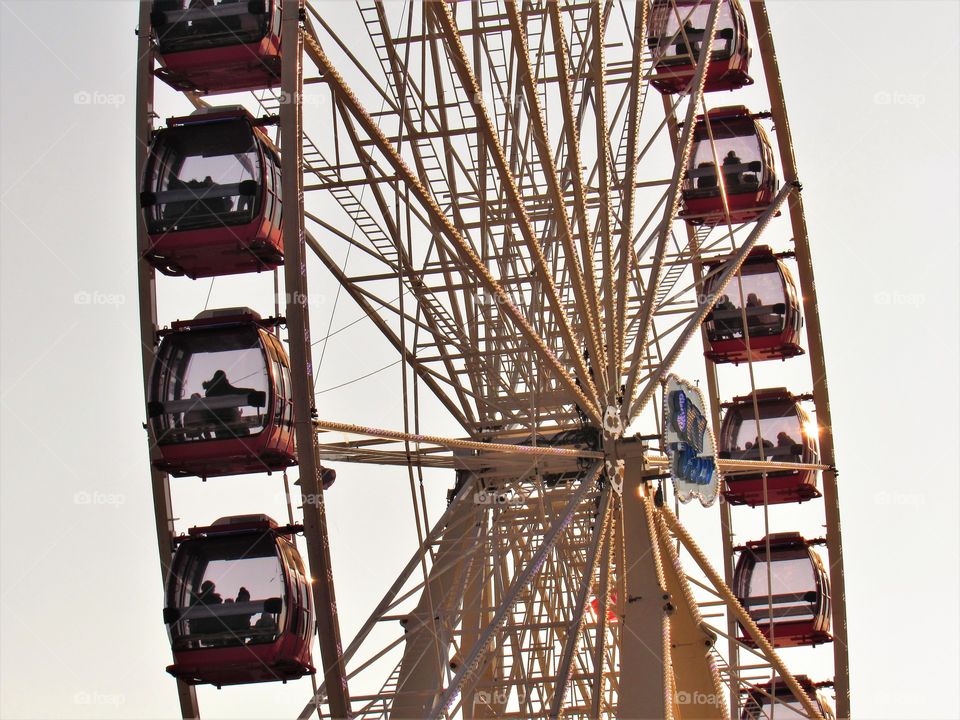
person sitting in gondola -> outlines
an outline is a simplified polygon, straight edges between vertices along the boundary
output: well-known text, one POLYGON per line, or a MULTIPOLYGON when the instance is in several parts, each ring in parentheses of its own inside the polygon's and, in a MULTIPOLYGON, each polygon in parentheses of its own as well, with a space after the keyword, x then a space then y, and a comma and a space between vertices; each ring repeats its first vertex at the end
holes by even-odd
MULTIPOLYGON (((190 216, 194 203, 192 200, 179 200, 165 203, 163 210, 163 219, 171 222, 172 225, 176 225, 185 217, 190 216)), ((187 189, 189 186, 177 177, 170 177, 167 186, 167 191, 178 191, 187 189)))
POLYGON ((702 162, 697 165, 697 190, 710 189, 715 189, 717 186, 717 178, 714 164, 710 162, 702 162))
POLYGON ((716 319, 716 326, 718 333, 727 337, 731 337, 742 330, 739 316, 735 315, 737 308, 730 300, 728 295, 722 295, 714 308, 715 317, 718 313, 721 317, 716 319))
POLYGON ((801 462, 801 457, 792 450, 798 445, 795 440, 788 435, 785 431, 778 432, 777 441, 777 447, 787 449, 783 452, 787 457, 787 459, 798 462, 801 462))
MULTIPOLYGON (((203 616, 190 621, 190 634, 215 634, 223 629, 221 621, 210 613, 204 613, 203 616)), ((202 583, 200 591, 192 605, 209 607, 221 605, 223 600, 216 590, 215 584, 211 580, 207 580, 202 583)), ((210 645, 214 643, 205 641, 204 645, 210 645)))
POLYGON ((688 56, 692 65, 699 59, 700 43, 695 41, 702 36, 703 30, 696 30, 689 19, 684 24, 682 31, 678 36, 676 42, 676 53, 678 57, 688 56))
POLYGON ((735 192, 734 188, 738 187, 741 183, 741 173, 740 168, 742 161, 734 150, 730 150, 722 161, 724 177, 724 181, 728 192, 735 192))
POLYGON ((189 410, 184 414, 183 423, 185 435, 188 439, 196 440, 203 439, 210 439, 209 425, 213 419, 208 411, 202 408, 202 399, 200 393, 193 393, 190 398, 194 403, 191 410, 189 410))
POLYGON ((269 639, 276 635, 277 629, 277 624, 276 620, 272 614, 264 612, 254 625, 252 635, 253 641, 269 641, 269 639))
POLYGON ((777 441, 777 447, 791 447, 797 443, 784 431, 778 432, 777 441))
MULTIPOLYGON (((249 634, 250 628, 250 623, 253 613, 240 610, 233 610, 225 619, 226 628, 236 635, 235 641, 243 643, 249 634)), ((241 587, 238 592, 236 599, 236 604, 247 603, 250 601, 250 593, 245 587, 241 587)), ((226 602, 233 602, 229 600, 226 602)))
POLYGON ((243 435, 249 435, 249 429, 242 423, 240 405, 249 403, 257 404, 250 402, 262 393, 249 388, 237 388, 231 385, 224 370, 216 370, 211 380, 202 383, 207 398, 231 396, 242 396, 242 399, 237 398, 237 407, 215 408, 212 412, 220 426, 216 433, 218 439, 233 437, 243 435))

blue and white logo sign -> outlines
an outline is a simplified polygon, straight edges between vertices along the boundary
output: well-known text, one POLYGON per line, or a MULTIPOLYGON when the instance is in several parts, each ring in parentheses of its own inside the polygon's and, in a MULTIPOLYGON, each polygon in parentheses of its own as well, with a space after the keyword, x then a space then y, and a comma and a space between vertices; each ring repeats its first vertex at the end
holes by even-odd
POLYGON ((687 503, 695 496, 705 508, 714 504, 719 492, 720 476, 716 463, 716 444, 705 413, 705 403, 700 389, 672 374, 665 381, 663 408, 663 444, 671 462, 671 474, 677 496, 682 503, 687 503))

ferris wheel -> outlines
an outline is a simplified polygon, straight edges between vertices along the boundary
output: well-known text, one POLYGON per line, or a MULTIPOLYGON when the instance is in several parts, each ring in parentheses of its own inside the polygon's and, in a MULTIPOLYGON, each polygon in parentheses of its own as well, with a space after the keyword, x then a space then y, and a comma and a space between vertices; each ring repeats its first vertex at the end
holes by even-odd
POLYGON ((156 0, 140 4, 137 140, 139 274, 147 423, 167 626, 183 718, 200 717, 195 688, 314 678, 282 689, 304 694, 303 718, 850 718, 842 545, 829 400, 811 255, 787 113, 765 3, 723 0, 305 3, 282 0, 156 0), (419 547, 396 577, 382 580, 382 598, 354 638, 342 643, 323 498, 335 478, 328 465, 375 464, 409 479, 419 547), (310 293, 318 281, 316 260, 387 344, 402 372, 403 422, 372 428, 349 417, 327 417, 316 399, 310 293), (284 521, 261 515, 222 517, 186 531, 173 523, 177 477, 272 473, 298 474, 301 497, 284 521), (158 271, 180 283, 241 273, 274 288, 277 309, 226 307, 160 322, 156 281, 158 271), (441 517, 430 519, 421 473, 427 468, 448 472, 450 488, 441 517), (157 81, 183 93, 195 110, 168 119, 154 101, 157 81))

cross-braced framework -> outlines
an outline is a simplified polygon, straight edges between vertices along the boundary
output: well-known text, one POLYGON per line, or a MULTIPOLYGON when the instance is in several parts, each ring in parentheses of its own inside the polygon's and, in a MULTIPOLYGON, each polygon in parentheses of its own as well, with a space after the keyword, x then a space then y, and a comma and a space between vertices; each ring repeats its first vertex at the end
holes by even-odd
MULTIPOLYGON (((752 7, 786 182, 754 222, 708 224, 692 226, 677 219, 697 116, 706 113, 710 96, 703 93, 712 55, 701 52, 687 92, 661 96, 649 83, 659 48, 649 42, 650 4, 609 0, 307 3, 288 2, 283 7, 283 78, 280 87, 254 92, 249 107, 261 116, 278 116, 284 190, 285 281, 302 492, 320 496, 319 462, 332 461, 449 469, 457 478, 446 511, 431 528, 417 527, 422 543, 357 635, 341 652, 322 503, 303 506, 325 679, 300 716, 376 718, 738 718, 741 693, 775 677, 795 692, 800 717, 824 717, 732 592, 732 510, 721 508, 724 555, 713 564, 679 520, 663 478, 670 464, 661 447, 660 388, 687 348, 695 358, 702 324, 778 213, 789 214, 805 304, 814 401, 821 430, 821 465, 721 459, 720 470, 822 469, 835 624, 834 671, 838 717, 849 717, 841 554, 828 402, 809 250, 776 62, 762 1, 752 7), (396 431, 315 418, 305 259, 311 251, 393 347, 412 386, 431 392, 464 432, 457 438, 427 436, 429 416, 396 431), (704 281, 713 278, 713 295, 704 298, 704 281), (727 257, 720 269, 704 259, 727 257)), ((149 11, 141 14, 141 134, 149 131, 149 11)), ((165 476, 154 474, 162 560, 169 560, 170 508, 165 476)), ((141 271, 145 337, 152 341, 156 321, 151 274, 141 271)), ((720 399, 715 365, 707 364, 707 399, 714 428, 719 427, 720 399)), ((712 46, 722 3, 703 1, 707 14, 702 43, 712 46)), ((197 712, 195 699, 181 687, 184 717, 197 712)))

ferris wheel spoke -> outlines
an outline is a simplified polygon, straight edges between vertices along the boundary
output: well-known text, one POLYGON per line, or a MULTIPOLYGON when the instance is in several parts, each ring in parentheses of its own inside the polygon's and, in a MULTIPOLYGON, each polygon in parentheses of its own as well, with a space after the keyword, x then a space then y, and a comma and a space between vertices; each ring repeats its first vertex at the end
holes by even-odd
POLYGON ((665 543, 669 544, 667 537, 668 532, 673 534, 681 543, 703 573, 707 576, 714 588, 724 600, 729 611, 733 613, 748 635, 771 663, 782 680, 789 688, 810 718, 817 720, 824 720, 820 712, 783 662, 771 643, 759 629, 749 614, 743 607, 734 594, 714 568, 687 531, 668 507, 663 506, 657 518, 658 524, 665 543))
MULTIPOLYGON (((771 220, 793 192, 797 191, 797 184, 788 184, 783 187, 767 210, 757 219, 754 228, 725 268, 718 282, 717 289, 713 297, 706 300, 687 322, 682 331, 655 371, 646 382, 645 386, 635 399, 630 403, 627 417, 632 420, 636 418, 650 400, 661 382, 669 372, 680 353, 703 322, 739 269, 771 220)), ((625 397, 631 398, 629 391, 625 397)))
MULTIPOLYGON (((513 36, 513 45, 520 68, 519 75, 528 104, 532 111, 530 122, 537 151, 544 166, 543 171, 551 200, 555 208, 564 208, 565 204, 559 177, 550 146, 544 117, 535 82, 535 72, 530 63, 526 32, 516 3, 512 1, 506 3, 507 14, 513 36)), ((577 315, 582 321, 582 337, 589 339, 593 367, 590 375, 603 379, 598 362, 603 358, 598 331, 596 307, 590 299, 584 276, 583 268, 575 243, 569 217, 565 211, 556 213, 560 234, 560 238, 566 257, 565 269, 570 276, 577 309, 577 315)))
MULTIPOLYGON (((511 318, 517 329, 533 346, 539 356, 555 373, 559 382, 573 395, 586 413, 599 423, 601 419, 597 402, 586 395, 558 358, 534 329, 524 314, 513 302, 500 283, 496 280, 470 245, 442 212, 430 193, 426 189, 389 142, 332 65, 323 50, 310 36, 305 36, 305 46, 327 79, 329 86, 362 127, 381 153, 385 156, 397 173, 403 178, 411 192, 425 208, 432 220, 436 220, 444 235, 457 248, 461 261, 471 268, 487 290, 499 300, 499 307, 511 318)), ((575 359, 582 368, 583 363, 577 352, 575 359)))
MULTIPOLYGON (((625 131, 626 135, 621 149, 626 150, 620 182, 620 225, 621 235, 616 255, 619 271, 616 289, 616 340, 614 369, 616 373, 615 384, 619 387, 620 376, 623 365, 626 337, 626 311, 628 303, 628 283, 634 261, 633 240, 635 193, 640 136, 638 127, 646 94, 650 84, 640 82, 644 54, 643 50, 635 51, 631 67, 629 89, 626 94, 630 99, 625 131)), ((646 38, 648 4, 644 2, 635 8, 634 27, 634 38, 646 38)), ((614 172, 618 172, 617 163, 614 163, 614 172)))
POLYGON ((589 549, 583 565, 584 571, 582 575, 573 610, 573 616, 563 646, 556 673, 557 681, 554 687, 549 718, 560 718, 573 666, 574 656, 584 630, 585 611, 597 566, 600 562, 610 522, 610 510, 611 494, 609 487, 601 496, 589 549))
MULTIPOLYGON (((654 310, 655 299, 660 281, 666 243, 680 204, 681 186, 694 138, 694 119, 702 97, 711 55, 705 52, 700 54, 686 112, 685 121, 678 147, 671 184, 661 223, 649 278, 640 312, 639 329, 630 360, 624 396, 627 400, 633 396, 654 310)), ((712 47, 716 32, 719 13, 719 0, 712 0, 704 34, 704 47, 712 47)), ((636 415, 631 408, 626 417, 631 418, 636 415)))
MULTIPOLYGON (((576 221, 577 237, 580 247, 580 261, 585 271, 584 278, 587 300, 591 305, 590 314, 594 317, 599 335, 600 309, 594 271, 594 261, 586 203, 586 192, 582 171, 582 160, 578 126, 575 115, 573 86, 571 81, 567 37, 561 10, 558 2, 548 2, 547 6, 552 32, 555 62, 559 81, 559 91, 561 110, 563 119, 562 134, 566 151, 565 169, 573 190, 573 216, 576 221)), ((594 356, 602 367, 606 362, 606 355, 598 336, 594 356)))
MULTIPOLYGON (((500 175, 502 187, 506 193, 508 204, 518 222, 519 230, 528 250, 539 280, 545 288, 553 318, 560 325, 560 337, 569 360, 577 371, 577 377, 582 387, 586 388, 595 410, 603 405, 590 373, 584 362, 581 348, 574 336, 572 326, 565 310, 539 240, 536 235, 493 123, 459 34, 452 11, 446 3, 433 3, 426 6, 432 10, 444 34, 449 54, 462 86, 475 98, 474 107, 485 142, 490 150, 493 161, 500 175)), ((542 162, 547 162, 551 155, 547 151, 541 158, 542 162)))
POLYGON ((560 535, 573 519, 576 510, 588 494, 595 489, 595 483, 603 466, 598 462, 580 481, 580 485, 544 536, 536 551, 518 574, 513 579, 500 601, 498 608, 474 646, 464 660, 463 665, 444 692, 439 702, 429 715, 430 720, 437 720, 453 703, 468 675, 481 666, 490 650, 490 642, 507 617, 521 593, 538 573, 547 556, 553 549, 560 535))

